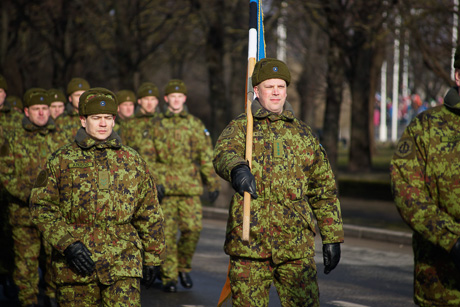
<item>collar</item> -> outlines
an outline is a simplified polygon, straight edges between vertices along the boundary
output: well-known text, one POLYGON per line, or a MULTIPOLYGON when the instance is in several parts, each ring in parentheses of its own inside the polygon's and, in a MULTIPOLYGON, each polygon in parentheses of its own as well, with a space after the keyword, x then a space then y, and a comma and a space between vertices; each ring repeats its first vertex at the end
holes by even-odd
POLYGON ((259 99, 257 98, 252 102, 251 109, 254 118, 261 119, 267 118, 271 121, 283 120, 284 121, 291 121, 295 118, 293 109, 289 102, 287 100, 283 106, 283 110, 281 114, 277 114, 269 111, 264 108, 260 103, 259 99))
POLYGON ((174 113, 167 108, 166 109, 164 112, 164 116, 168 118, 176 117, 180 117, 185 118, 189 114, 187 109, 185 105, 182 111, 178 113, 174 113))
POLYGON ((95 147, 101 149, 107 148, 118 149, 122 147, 122 142, 120 136, 113 130, 112 133, 107 139, 103 141, 99 141, 94 139, 88 135, 85 129, 82 126, 77 132, 75 139, 76 144, 83 149, 90 149, 91 147, 95 147))
POLYGON ((447 109, 455 114, 460 115, 460 101, 459 88, 456 86, 449 89, 444 98, 444 104, 447 109))
POLYGON ((43 126, 38 126, 31 122, 29 118, 28 117, 24 115, 23 119, 22 120, 22 125, 25 130, 29 132, 37 132, 43 135, 45 135, 52 131, 56 130, 56 126, 53 119, 50 116, 47 123, 43 126))

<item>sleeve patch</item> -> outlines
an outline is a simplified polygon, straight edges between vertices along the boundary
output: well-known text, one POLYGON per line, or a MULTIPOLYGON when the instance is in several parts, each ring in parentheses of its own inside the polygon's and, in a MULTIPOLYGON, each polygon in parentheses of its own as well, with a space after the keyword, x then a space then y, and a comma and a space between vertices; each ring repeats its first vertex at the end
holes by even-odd
POLYGON ((413 140, 411 139, 413 138, 404 138, 399 141, 396 148, 395 155, 400 158, 411 158, 415 156, 414 146, 415 147, 413 140))
POLYGON ((234 136, 236 134, 236 130, 234 126, 227 126, 229 127, 225 128, 221 135, 221 136, 225 138, 234 136))
POLYGON ((48 179, 48 174, 47 170, 42 170, 38 175, 36 180, 35 185, 34 187, 38 188, 39 187, 45 187, 47 183, 48 179))

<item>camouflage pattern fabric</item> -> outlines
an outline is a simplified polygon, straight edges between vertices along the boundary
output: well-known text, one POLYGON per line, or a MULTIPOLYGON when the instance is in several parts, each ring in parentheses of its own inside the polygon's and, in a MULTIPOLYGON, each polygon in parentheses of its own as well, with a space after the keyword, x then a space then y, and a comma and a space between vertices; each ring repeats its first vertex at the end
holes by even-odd
MULTIPOLYGON (((315 218, 321 234, 323 244, 343 242, 344 237, 341 213, 334 176, 327 158, 325 151, 307 125, 295 118, 290 104, 286 101, 283 112, 279 115, 267 112, 256 99, 252 105, 254 121, 253 138, 252 174, 255 178, 258 198, 251 200, 250 243, 242 242, 243 206, 243 197, 236 193, 232 197, 229 212, 224 249, 229 256, 257 260, 270 260, 275 266, 295 259, 313 259, 315 252, 315 218)), ((238 165, 247 164, 245 158, 247 114, 241 114, 226 127, 220 136, 215 147, 213 163, 218 174, 227 181, 231 182, 231 170, 238 165)), ((307 285, 314 284, 315 280, 310 280, 307 285)))
POLYGON ((128 306, 133 307, 140 307, 140 278, 123 278, 108 286, 93 282, 88 284, 77 284, 65 285, 59 288, 57 299, 60 307, 89 306, 99 307, 103 306, 124 307, 128 306))
MULTIPOLYGON (((0 178, 9 196, 9 224, 11 225, 14 245, 15 267, 13 279, 19 290, 19 300, 24 305, 36 303, 38 291, 38 273, 40 249, 41 244, 47 244, 41 241, 40 235, 37 229, 32 223, 28 206, 28 201, 38 173, 45 168, 46 162, 51 153, 64 144, 65 140, 56 130, 52 119, 43 127, 34 126, 25 115, 22 121, 22 128, 13 130, 6 135, 6 139, 0 151, 0 178)), ((49 275, 50 271, 46 270, 47 293, 50 297, 54 298, 55 287, 49 275)), ((50 249, 46 248, 48 259, 50 255, 50 249)))
POLYGON ((87 135, 85 129, 81 128, 78 132, 74 142, 63 147, 54 153, 48 162, 46 169, 40 173, 31 195, 30 208, 33 221, 42 233, 44 238, 54 247, 52 263, 55 280, 58 287, 71 283, 89 284, 95 282, 105 285, 110 285, 119 280, 128 277, 142 277, 142 265, 157 266, 161 264, 160 257, 164 249, 163 215, 157 199, 155 185, 144 161, 135 150, 121 144, 121 140, 115 132, 104 142, 98 142, 87 135), (91 276, 83 276, 72 270, 66 261, 63 253, 68 246, 78 241, 82 242, 92 254, 92 259, 95 263, 95 270, 91 276))
POLYGON ((445 106, 450 102, 447 95, 454 100, 454 105, 460 101, 457 88, 452 88, 445 97, 445 105, 432 108, 418 115, 406 128, 398 143, 390 165, 392 190, 395 202, 400 214, 404 220, 414 231, 413 240, 415 280, 414 301, 421 306, 460 306, 460 275, 449 255, 450 251, 460 236, 460 205, 458 201, 460 195, 459 170, 455 167, 459 160, 459 150, 458 143, 460 139, 458 132, 459 128, 460 109, 456 106, 450 110, 445 106))
POLYGON ((185 108, 182 112, 175 114, 168 110, 161 114, 159 118, 153 122, 153 136, 157 157, 153 168, 160 184, 164 185, 165 189, 165 195, 170 196, 199 196, 203 194, 203 185, 207 185, 208 191, 213 191, 220 190, 220 182, 218 177, 214 170, 212 163, 212 155, 213 151, 211 139, 208 131, 205 127, 201 120, 189 113, 185 108))
POLYGON ((230 268, 229 277, 231 282, 232 300, 232 306, 249 306, 264 307, 269 305, 269 295, 270 287, 273 281, 276 288, 282 306, 302 306, 319 307, 319 293, 316 272, 316 266, 313 258, 306 258, 289 261, 276 265, 269 260, 253 260, 249 259, 232 257, 230 261, 230 268))
POLYGON ((162 207, 165 219, 165 226, 166 248, 165 258, 162 267, 162 280, 164 284, 171 281, 177 282, 178 272, 190 272, 192 267, 191 265, 193 256, 197 246, 202 228, 202 208, 199 196, 188 197, 172 196, 166 196, 162 201, 162 207), (177 239, 178 229, 181 234, 179 240, 177 239))
MULTIPOLYGON (((13 110, 9 102, 5 100, 3 106, 0 110, 0 136, 1 136, 6 132, 10 131, 17 128, 21 128, 21 121, 23 116, 24 115, 20 113, 13 110)), ((3 141, 3 136, 2 139, 3 141)))
POLYGON ((69 143, 73 142, 76 135, 81 126, 81 121, 79 116, 78 111, 73 108, 71 103, 66 104, 66 109, 65 113, 55 119, 57 129, 61 133, 66 136, 68 144, 69 143))

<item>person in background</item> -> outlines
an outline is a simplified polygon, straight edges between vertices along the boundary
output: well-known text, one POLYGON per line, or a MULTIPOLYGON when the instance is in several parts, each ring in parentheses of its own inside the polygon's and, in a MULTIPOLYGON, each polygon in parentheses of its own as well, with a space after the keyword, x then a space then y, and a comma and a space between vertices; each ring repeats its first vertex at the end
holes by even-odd
POLYGON ((66 99, 65 95, 62 91, 58 89, 53 88, 48 90, 48 93, 51 99, 50 110, 51 117, 56 121, 57 118, 64 115, 66 99))
POLYGON ((344 240, 343 224, 335 179, 325 151, 313 133, 311 128, 295 117, 292 107, 287 101, 287 89, 291 80, 290 72, 285 63, 277 59, 265 58, 256 63, 252 77, 252 84, 257 97, 252 103, 253 124, 252 169, 245 158, 247 114, 242 114, 230 122, 220 135, 214 150, 213 164, 217 173, 231 183, 236 192, 231 201, 224 248, 230 259, 229 277, 233 306, 268 306, 270 286, 274 283, 282 306, 319 306, 319 293, 315 260, 315 218, 320 232, 323 245, 324 273, 328 274, 336 267, 340 259, 340 245, 344 240), (242 241, 243 207, 243 192, 247 192, 252 196, 250 221, 249 242, 242 241))

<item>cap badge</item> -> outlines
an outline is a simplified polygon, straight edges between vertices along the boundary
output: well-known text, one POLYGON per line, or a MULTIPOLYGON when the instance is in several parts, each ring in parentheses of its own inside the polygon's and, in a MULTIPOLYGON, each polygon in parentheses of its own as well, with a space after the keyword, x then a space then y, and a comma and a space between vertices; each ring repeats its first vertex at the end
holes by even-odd
POLYGON ((276 72, 278 72, 278 68, 276 65, 274 68, 273 66, 273 71, 276 72))
POLYGON ((106 102, 105 101, 101 101, 100 104, 103 108, 106 104, 106 102))

